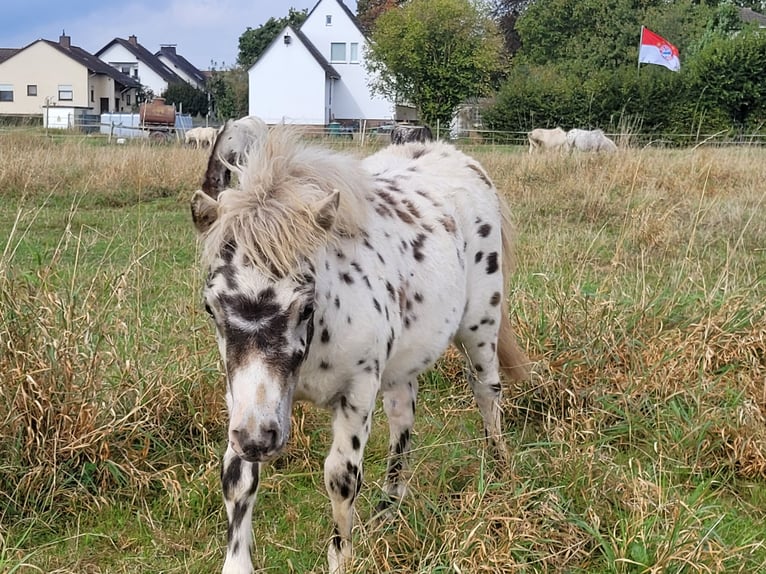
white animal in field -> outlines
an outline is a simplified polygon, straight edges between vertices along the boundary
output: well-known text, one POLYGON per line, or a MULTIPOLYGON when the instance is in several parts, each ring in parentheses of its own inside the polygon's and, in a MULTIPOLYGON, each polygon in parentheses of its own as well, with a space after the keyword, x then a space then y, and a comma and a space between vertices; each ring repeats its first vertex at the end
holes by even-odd
POLYGON ((215 142, 218 131, 215 127, 197 127, 189 130, 188 129, 185 135, 185 141, 188 146, 194 144, 195 148, 206 147, 212 148, 215 142))
POLYGON ((231 179, 231 167, 239 165, 248 151, 254 147, 260 147, 268 135, 268 127, 263 120, 255 116, 248 116, 235 120, 227 120, 220 130, 214 146, 212 148, 202 187, 207 194, 214 198, 225 188, 229 186, 231 179))
POLYGON ((566 133, 566 148, 569 152, 573 149, 589 152, 613 152, 617 151, 617 145, 599 129, 591 130, 584 130, 575 128, 566 133))
POLYGON ((199 133, 198 137, 200 146, 212 148, 216 140, 218 132, 217 128, 211 127, 201 127, 199 133))
POLYGON ((186 131, 185 136, 185 142, 188 146, 194 144, 198 149, 199 145, 199 132, 200 128, 198 127, 196 128, 192 128, 186 131))
MULTIPOLYGON (((361 571, 353 566, 352 538, 355 506, 364 479, 364 455, 379 395, 389 424, 389 452, 381 502, 375 512, 396 514, 409 485, 409 456, 417 401, 418 375, 434 364, 450 342, 465 355, 473 372, 469 383, 483 422, 484 437, 502 472, 509 462, 502 417, 503 375, 525 381, 529 361, 516 339, 506 303, 514 244, 509 208, 480 163, 445 142, 392 144, 364 160, 300 141, 298 133, 279 125, 268 132, 266 139, 237 152, 243 156, 234 167, 237 183, 214 194, 197 190, 191 201, 192 218, 199 235, 206 279, 202 298, 215 330, 226 378, 228 437, 220 478, 229 526, 223 574, 251 574, 252 519, 262 467, 285 450, 292 432, 291 413, 295 401, 309 401, 332 412, 332 427, 325 432, 331 442, 324 464, 324 481, 332 508, 332 535, 326 536, 329 574, 344 574, 361 571)), ((217 149, 230 128, 228 121, 216 144, 217 149)), ((284 565, 270 566, 284 572, 284 565)))
POLYGON ((566 138, 567 134, 561 127, 550 129, 538 128, 528 132, 529 149, 529 153, 533 153, 537 151, 554 150, 561 150, 566 144, 566 138))

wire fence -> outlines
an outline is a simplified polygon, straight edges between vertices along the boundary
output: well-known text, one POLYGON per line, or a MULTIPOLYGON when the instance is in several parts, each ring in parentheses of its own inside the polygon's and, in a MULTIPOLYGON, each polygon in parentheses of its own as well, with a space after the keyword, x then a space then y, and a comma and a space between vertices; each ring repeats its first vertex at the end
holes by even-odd
MULTIPOLYGON (((181 126, 133 125, 116 120, 106 121, 97 115, 78 118, 65 129, 45 128, 38 122, 30 121, 12 125, 0 125, 0 137, 12 133, 26 133, 49 137, 53 136, 67 138, 102 138, 108 142, 124 144, 134 140, 152 143, 185 144, 185 133, 192 125, 186 122, 181 126)), ((716 133, 675 133, 604 132, 621 148, 638 148, 651 147, 674 148, 730 146, 747 147, 766 147, 766 134, 757 133, 745 134, 732 134, 729 130, 716 133)), ((352 128, 335 124, 325 125, 300 126, 306 137, 328 140, 337 144, 372 145, 384 145, 390 142, 390 131, 393 124, 370 127, 365 126, 352 128)), ((527 131, 502 131, 483 129, 469 129, 456 132, 436 129, 434 133, 435 137, 469 145, 503 147, 528 147, 527 131)), ((221 127, 212 122, 211 127, 221 127)))

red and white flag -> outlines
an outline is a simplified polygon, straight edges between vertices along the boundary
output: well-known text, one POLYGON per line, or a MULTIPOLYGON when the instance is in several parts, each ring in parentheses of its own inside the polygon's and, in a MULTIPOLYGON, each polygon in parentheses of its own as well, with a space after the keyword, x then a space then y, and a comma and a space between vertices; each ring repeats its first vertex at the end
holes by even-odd
POLYGON ((638 61, 641 63, 658 64, 676 72, 680 70, 680 62, 678 48, 657 34, 642 26, 641 31, 641 37, 638 61))

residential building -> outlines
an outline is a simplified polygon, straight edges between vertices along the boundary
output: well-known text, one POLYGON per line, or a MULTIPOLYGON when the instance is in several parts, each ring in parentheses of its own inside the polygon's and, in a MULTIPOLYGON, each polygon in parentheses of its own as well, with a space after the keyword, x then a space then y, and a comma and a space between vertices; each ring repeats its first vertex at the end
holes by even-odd
POLYGON ((298 30, 288 25, 261 55, 248 71, 249 81, 249 114, 261 117, 268 123, 291 123, 307 125, 324 125, 334 122, 347 124, 368 120, 371 124, 394 120, 396 112, 394 103, 383 97, 372 93, 364 64, 367 41, 353 12, 340 0, 319 0, 298 30))
POLYGON ((57 42, 43 39, 37 40, 18 50, 8 49, 0 50, 0 115, 29 116, 44 116, 47 123, 46 109, 54 109, 59 120, 65 122, 63 127, 74 125, 74 118, 79 115, 111 112, 130 111, 135 103, 140 84, 134 79, 114 69, 80 47, 72 45, 70 36, 62 34, 57 42))
POLYGON ((743 22, 747 24, 751 23, 755 23, 760 29, 766 29, 766 16, 753 10, 749 8, 740 7, 739 10, 740 17, 743 22))
POLYGON ((158 59, 185 81, 199 90, 204 90, 206 85, 206 78, 202 71, 197 68, 176 51, 176 45, 161 45, 160 50, 154 54, 158 59))
POLYGON ((0 48, 0 63, 6 60, 12 56, 16 54, 15 53, 19 51, 19 49, 17 48, 0 48))
POLYGON ((140 82, 145 91, 151 91, 152 96, 159 96, 165 92, 170 84, 184 82, 182 78, 156 56, 138 42, 137 36, 131 35, 127 40, 120 38, 115 38, 94 54, 109 65, 140 82))

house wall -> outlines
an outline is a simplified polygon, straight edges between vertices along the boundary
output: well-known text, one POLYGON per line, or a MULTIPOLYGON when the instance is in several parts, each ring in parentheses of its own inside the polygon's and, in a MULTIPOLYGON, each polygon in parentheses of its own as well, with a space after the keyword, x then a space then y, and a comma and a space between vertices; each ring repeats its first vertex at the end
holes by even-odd
POLYGON ((114 43, 98 55, 100 59, 119 70, 126 66, 131 68, 130 76, 136 78, 132 70, 137 69, 138 73, 137 80, 146 88, 150 88, 155 96, 160 96, 167 88, 167 83, 160 75, 155 72, 144 63, 137 60, 136 56, 120 44, 114 43))
POLYGON ((258 116, 269 124, 284 123, 323 125, 329 122, 329 112, 327 108, 328 88, 324 70, 319 65, 303 44, 292 34, 290 44, 284 44, 284 34, 280 34, 249 72, 249 114, 258 116))
POLYGON ((69 107, 90 107, 88 69, 44 42, 40 41, 31 45, 0 64, 0 85, 12 84, 14 93, 13 102, 0 102, 0 114, 41 115, 47 100, 49 105, 69 107), (72 85, 72 100, 59 100, 59 85, 72 85), (27 96, 27 85, 34 85, 37 89, 37 96, 27 96))
POLYGON ((385 98, 372 94, 368 86, 368 73, 364 66, 366 39, 336 0, 321 0, 301 27, 301 31, 307 36, 327 60, 341 74, 341 80, 335 83, 333 109, 334 119, 342 120, 363 119, 393 119, 395 114, 395 106, 385 98), (332 60, 331 43, 344 43, 346 47, 346 56, 344 61, 332 60), (350 46, 354 42, 358 49, 358 61, 352 62, 350 56, 350 46), (328 15, 331 21, 327 22, 328 15))

